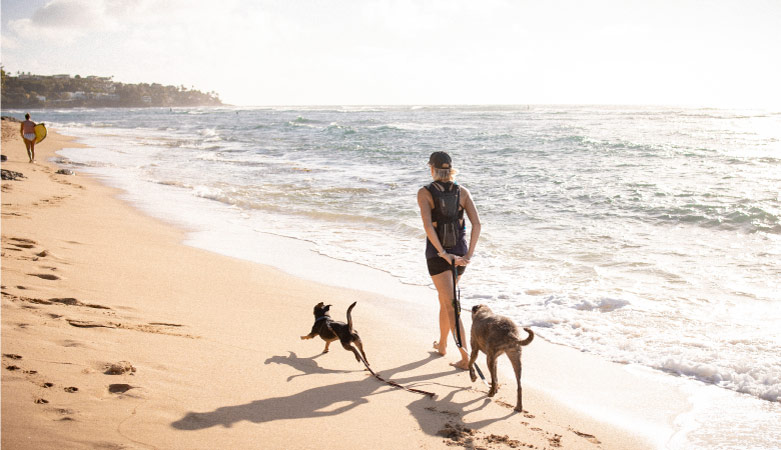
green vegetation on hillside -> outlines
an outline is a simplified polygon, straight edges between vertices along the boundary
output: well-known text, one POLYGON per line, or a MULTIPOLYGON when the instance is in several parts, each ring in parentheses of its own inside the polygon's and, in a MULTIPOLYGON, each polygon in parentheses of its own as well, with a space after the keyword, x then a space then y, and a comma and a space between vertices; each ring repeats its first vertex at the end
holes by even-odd
POLYGON ((126 84, 112 81, 112 77, 56 75, 50 76, 33 75, 28 73, 12 76, 0 68, 3 109, 20 108, 116 107, 167 107, 190 106, 217 106, 222 104, 217 93, 213 92, 205 93, 182 86, 165 86, 155 83, 126 84))

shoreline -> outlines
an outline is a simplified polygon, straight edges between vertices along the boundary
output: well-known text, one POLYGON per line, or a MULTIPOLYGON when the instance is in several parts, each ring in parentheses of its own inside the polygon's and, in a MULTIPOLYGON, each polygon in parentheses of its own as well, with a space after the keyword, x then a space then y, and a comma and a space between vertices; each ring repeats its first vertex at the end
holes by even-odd
MULTIPOLYGON (((22 356, 17 363, 3 357, 4 368, 15 364, 20 370, 3 370, 3 444, 19 443, 31 435, 42 444, 54 442, 53 434, 78 448, 85 424, 116 426, 117 433, 99 433, 102 439, 164 448, 188 435, 182 430, 197 431, 193 449, 210 438, 225 439, 216 425, 232 426, 234 443, 248 443, 256 431, 267 433, 289 448, 307 448, 306 440, 291 444, 292 435, 311 425, 317 433, 304 436, 343 435, 337 424, 355 428, 356 413, 362 430, 383 429, 380 448, 443 448, 458 441, 439 435, 442 430, 469 426, 475 434, 461 438, 478 444, 493 434, 544 448, 557 442, 565 448, 655 448, 646 436, 660 432, 655 426, 643 433, 608 424, 604 410, 597 421, 577 409, 589 410, 590 397, 575 398, 580 390, 571 378, 555 379, 577 360, 591 372, 589 387, 603 395, 605 386, 626 383, 605 405, 633 402, 649 393, 633 384, 649 374, 611 363, 597 364, 597 358, 547 343, 531 346, 524 354, 524 387, 526 414, 514 414, 501 403, 512 402, 514 390, 504 370, 498 401, 486 400, 484 385, 470 383, 465 373, 448 369, 448 358, 434 358, 423 343, 436 334, 433 290, 404 304, 364 291, 334 287, 291 276, 277 269, 194 248, 184 231, 145 215, 116 197, 121 193, 92 178, 55 175, 51 162, 28 165, 10 156, 2 167, 26 173, 27 180, 3 182, 3 353, 22 356), (353 315, 374 367, 387 378, 438 393, 432 402, 386 386, 367 376, 341 348, 320 356, 320 343, 297 340, 310 327, 313 296, 334 303, 334 317, 340 319, 349 300, 361 300, 353 315), (135 375, 121 375, 130 389, 120 395, 106 391, 106 376, 101 374, 101 344, 107 342, 117 360, 129 342, 127 359, 138 369, 135 375), (39 379, 44 372, 63 374, 71 364, 82 369, 72 377, 88 387, 47 399, 39 379), (258 379, 239 370, 220 372, 204 362, 216 359, 227 368, 241 369, 249 353, 256 364, 246 372, 262 371, 273 387, 251 392, 258 379), (301 406, 310 400, 320 406, 303 417, 260 417, 258 410, 301 406), (126 412, 143 404, 163 421, 137 420, 126 412), (158 398, 155 394, 175 391, 194 402, 158 398), (47 298, 76 298, 77 304, 42 303, 47 298), (265 351, 255 349, 258 341, 278 344, 265 351), (545 389, 556 379, 571 389, 545 389), (26 254, 42 248, 52 257, 37 257, 26 254), (219 386, 215 393, 201 393, 200 385, 219 386), (135 440, 138 435, 153 436, 154 445, 135 440), (613 378, 617 367, 627 375, 621 381, 613 378), (251 312, 259 323, 241 323, 251 312), (571 400, 581 403, 579 409, 566 405, 571 400), (70 349, 79 349, 85 355, 70 355, 70 349), (66 362, 57 357, 60 351, 69 355, 66 362), (259 319, 273 311, 280 317, 259 319), (205 419, 210 427, 194 426, 205 419), (95 303, 110 309, 86 307, 95 303), (57 430, 46 430, 53 420, 57 430), (146 386, 136 386, 143 376, 146 386)), ((39 160, 50 159, 60 147, 78 145, 53 133, 39 148, 39 160)), ((7 155, 24 145, 3 134, 3 150, 7 155)), ((371 445, 373 438, 355 431, 352 444, 371 445)), ((681 414, 690 408, 681 395, 681 414)), ((291 244, 282 244, 278 250, 284 254, 291 244)))

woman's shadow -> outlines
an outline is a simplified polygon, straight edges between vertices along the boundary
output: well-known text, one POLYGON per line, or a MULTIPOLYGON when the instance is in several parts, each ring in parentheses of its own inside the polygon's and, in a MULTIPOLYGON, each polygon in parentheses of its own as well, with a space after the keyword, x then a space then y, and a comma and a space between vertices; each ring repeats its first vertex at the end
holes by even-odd
MULTIPOLYGON (((359 381, 342 382, 310 389, 288 396, 267 398, 240 405, 221 407, 209 412, 190 412, 170 425, 174 428, 181 430, 199 430, 217 426, 230 427, 234 424, 243 421, 258 423, 270 422, 276 420, 310 418, 329 416, 340 414, 368 402, 367 397, 380 393, 379 390, 385 387, 395 389, 378 381, 372 377, 367 377, 359 381), (343 404, 335 409, 328 409, 333 404, 343 404)), ((312 359, 298 358, 292 351, 288 357, 277 356, 268 359, 266 363, 287 364, 303 373, 294 376, 301 376, 307 373, 341 373, 350 371, 336 371, 320 368, 316 363, 312 366, 312 359)), ((383 376, 389 379, 392 375, 415 369, 435 359, 435 355, 431 354, 424 359, 388 370, 382 370, 383 376)), ((414 376, 393 380, 403 384, 421 382, 442 377, 452 371, 414 376)))

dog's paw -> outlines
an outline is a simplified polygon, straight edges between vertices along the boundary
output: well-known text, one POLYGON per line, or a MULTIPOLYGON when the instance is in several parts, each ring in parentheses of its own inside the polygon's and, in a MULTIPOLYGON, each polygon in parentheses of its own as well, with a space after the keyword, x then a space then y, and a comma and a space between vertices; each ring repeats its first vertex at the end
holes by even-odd
POLYGON ((475 370, 470 370, 470 378, 472 382, 475 382, 477 379, 477 377, 474 371, 475 370))
POLYGON ((302 340, 306 340, 311 338, 308 336, 301 336, 300 339, 302 340))

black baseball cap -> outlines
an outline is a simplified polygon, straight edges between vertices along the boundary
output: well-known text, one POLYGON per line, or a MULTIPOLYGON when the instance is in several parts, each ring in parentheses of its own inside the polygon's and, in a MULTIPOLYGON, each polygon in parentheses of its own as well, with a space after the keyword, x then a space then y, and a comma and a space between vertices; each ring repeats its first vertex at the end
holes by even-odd
POLYGON ((450 156, 446 152, 438 151, 431 154, 428 164, 432 166, 437 169, 452 169, 452 161, 450 156))

